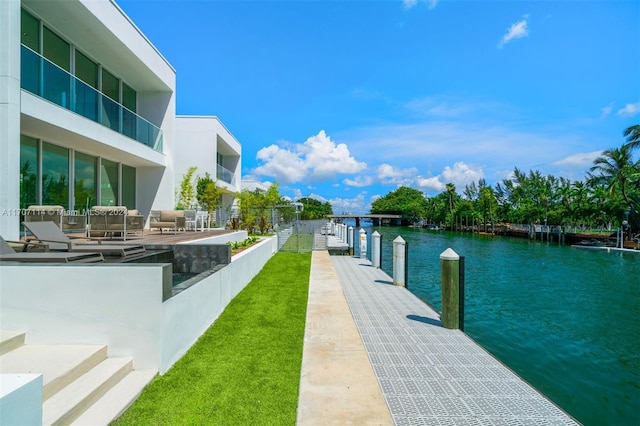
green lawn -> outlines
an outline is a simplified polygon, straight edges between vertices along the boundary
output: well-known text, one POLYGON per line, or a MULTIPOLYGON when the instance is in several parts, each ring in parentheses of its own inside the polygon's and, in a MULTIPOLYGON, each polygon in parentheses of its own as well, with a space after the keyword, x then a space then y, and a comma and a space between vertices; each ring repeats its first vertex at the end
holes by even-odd
POLYGON ((295 425, 311 258, 311 254, 277 253, 239 295, 232 301, 221 315, 186 354, 164 376, 157 376, 128 411, 114 423, 118 425, 295 425))
POLYGON ((299 236, 295 234, 291 235, 280 250, 283 251, 300 252, 302 253, 307 252, 311 252, 313 248, 314 238, 314 234, 307 234, 303 233, 299 235, 299 236))

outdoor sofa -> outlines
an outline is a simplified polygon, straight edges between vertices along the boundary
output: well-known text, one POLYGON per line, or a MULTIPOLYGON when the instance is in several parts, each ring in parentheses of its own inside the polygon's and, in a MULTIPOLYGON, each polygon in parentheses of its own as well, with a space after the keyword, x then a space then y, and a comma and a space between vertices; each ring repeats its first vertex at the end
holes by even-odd
POLYGON ((179 229, 186 230, 186 218, 183 210, 152 210, 150 216, 150 229, 160 229, 161 234, 164 229, 172 230, 175 234, 179 229))
POLYGON ((137 210, 129 210, 124 206, 93 206, 90 211, 89 216, 89 229, 88 233, 90 237, 97 237, 110 235, 112 237, 116 234, 121 234, 125 242, 128 234, 140 232, 144 235, 144 216, 140 214, 137 210))

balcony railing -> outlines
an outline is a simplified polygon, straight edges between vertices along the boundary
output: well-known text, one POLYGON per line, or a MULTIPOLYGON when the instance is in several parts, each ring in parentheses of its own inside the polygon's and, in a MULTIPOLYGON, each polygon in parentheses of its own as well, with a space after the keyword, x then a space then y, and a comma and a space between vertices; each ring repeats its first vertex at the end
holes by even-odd
POLYGON ((217 179, 228 183, 234 185, 234 173, 231 171, 225 168, 221 165, 217 163, 217 179))
POLYGON ((21 88, 86 118, 110 128, 159 152, 163 149, 163 135, 160 129, 135 113, 85 83, 27 47, 22 44, 21 57, 21 88))

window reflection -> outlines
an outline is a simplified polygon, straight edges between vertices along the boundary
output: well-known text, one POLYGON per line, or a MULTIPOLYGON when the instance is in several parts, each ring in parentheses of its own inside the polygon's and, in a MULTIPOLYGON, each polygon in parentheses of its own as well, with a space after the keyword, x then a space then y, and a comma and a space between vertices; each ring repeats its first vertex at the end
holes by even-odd
POLYGON ((59 205, 68 208, 69 185, 69 150, 49 143, 43 142, 42 147, 42 205, 59 205))

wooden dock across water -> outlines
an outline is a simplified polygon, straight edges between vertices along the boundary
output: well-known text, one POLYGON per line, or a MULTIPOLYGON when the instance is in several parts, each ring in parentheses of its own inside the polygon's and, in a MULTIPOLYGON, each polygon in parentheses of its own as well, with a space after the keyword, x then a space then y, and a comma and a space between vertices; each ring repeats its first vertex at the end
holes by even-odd
POLYGON ((400 425, 574 425, 578 423, 462 332, 443 328, 437 313, 406 289, 392 285, 392 278, 381 270, 373 267, 368 260, 346 256, 331 256, 332 262, 368 356, 395 424, 400 425))

